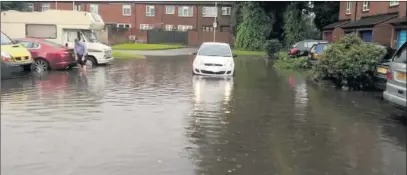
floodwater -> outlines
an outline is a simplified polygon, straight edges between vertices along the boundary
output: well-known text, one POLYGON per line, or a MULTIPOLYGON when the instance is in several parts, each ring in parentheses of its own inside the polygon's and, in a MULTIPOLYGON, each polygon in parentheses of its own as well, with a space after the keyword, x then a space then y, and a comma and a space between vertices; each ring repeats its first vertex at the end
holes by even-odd
POLYGON ((88 76, 79 76, 76 71, 54 71, 1 82, 1 175, 185 175, 222 175, 227 174, 252 175, 321 175, 325 174, 342 175, 406 175, 406 125, 392 117, 394 109, 370 93, 358 92, 342 92, 335 89, 318 86, 305 80, 304 76, 294 73, 274 70, 270 64, 261 59, 249 59, 241 58, 236 60, 237 75, 232 79, 193 77, 191 71, 191 57, 157 57, 141 60, 117 60, 110 66, 88 69, 88 76))

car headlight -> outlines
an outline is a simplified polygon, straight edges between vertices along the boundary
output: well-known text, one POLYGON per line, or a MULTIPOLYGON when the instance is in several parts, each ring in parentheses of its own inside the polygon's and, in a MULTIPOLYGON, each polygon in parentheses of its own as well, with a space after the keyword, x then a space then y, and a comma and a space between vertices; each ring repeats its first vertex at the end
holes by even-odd
POLYGON ((1 52, 1 59, 6 62, 9 61, 11 61, 12 57, 9 53, 5 52, 1 52))

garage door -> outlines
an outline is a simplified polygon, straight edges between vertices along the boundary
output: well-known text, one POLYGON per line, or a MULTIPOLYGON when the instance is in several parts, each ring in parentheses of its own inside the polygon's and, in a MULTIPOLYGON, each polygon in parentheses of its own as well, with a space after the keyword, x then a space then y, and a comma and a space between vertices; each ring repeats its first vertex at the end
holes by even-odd
POLYGON ((369 31, 362 31, 361 30, 360 35, 363 41, 367 42, 371 42, 372 40, 372 31, 371 30, 369 31))
POLYGON ((398 30, 397 35, 397 48, 400 48, 407 40, 407 30, 398 30))
POLYGON ((330 42, 332 41, 332 32, 324 32, 324 40, 326 40, 330 42))

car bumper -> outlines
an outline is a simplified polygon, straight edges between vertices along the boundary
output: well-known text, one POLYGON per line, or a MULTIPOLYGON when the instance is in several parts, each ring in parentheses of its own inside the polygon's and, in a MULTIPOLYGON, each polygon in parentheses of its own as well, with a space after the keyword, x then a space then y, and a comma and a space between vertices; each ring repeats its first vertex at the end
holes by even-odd
POLYGON ((395 106, 401 109, 407 109, 406 98, 400 97, 396 95, 390 93, 386 91, 383 92, 383 97, 386 101, 395 106))
POLYGON ((382 90, 385 90, 386 89, 387 77, 384 75, 380 75, 376 74, 374 77, 374 84, 375 88, 382 90))
POLYGON ((70 67, 76 66, 77 62, 75 61, 71 61, 67 62, 59 62, 55 64, 52 68, 53 69, 66 69, 70 67))
POLYGON ((234 74, 234 67, 223 67, 205 66, 194 66, 193 70, 194 74, 208 76, 230 76, 234 74))
POLYGON ((114 57, 110 57, 106 58, 100 59, 97 60, 98 64, 107 64, 113 61, 114 59, 114 57))

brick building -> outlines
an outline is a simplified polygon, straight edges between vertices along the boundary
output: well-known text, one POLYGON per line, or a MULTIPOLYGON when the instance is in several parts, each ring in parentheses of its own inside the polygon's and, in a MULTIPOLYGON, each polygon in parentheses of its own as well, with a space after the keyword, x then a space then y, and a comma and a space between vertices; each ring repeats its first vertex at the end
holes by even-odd
POLYGON ((365 42, 375 42, 396 48, 406 41, 407 23, 407 1, 340 1, 340 8, 339 19, 338 21, 323 28, 323 39, 331 41, 336 40, 349 33, 354 33, 361 37, 365 42))
POLYGON ((215 2, 209 2, 205 1, 201 2, 175 2, 169 1, 159 2, 155 1, 147 2, 111 2, 105 1, 93 2, 79 1, 71 2, 67 1, 59 2, 54 1, 42 2, 36 2, 30 3, 30 8, 34 11, 43 11, 48 9, 75 10, 86 11, 100 14, 106 25, 114 29, 126 30, 126 37, 133 36, 137 40, 148 41, 148 30, 183 31, 187 34, 188 45, 198 45, 203 42, 213 40, 213 29, 214 14, 217 14, 216 41, 233 43, 233 37, 231 33, 231 21, 233 2, 218 2, 216 11, 214 6, 215 2))

